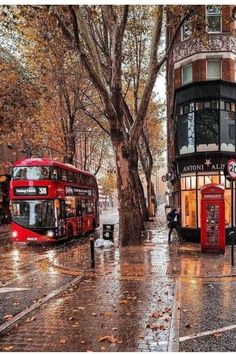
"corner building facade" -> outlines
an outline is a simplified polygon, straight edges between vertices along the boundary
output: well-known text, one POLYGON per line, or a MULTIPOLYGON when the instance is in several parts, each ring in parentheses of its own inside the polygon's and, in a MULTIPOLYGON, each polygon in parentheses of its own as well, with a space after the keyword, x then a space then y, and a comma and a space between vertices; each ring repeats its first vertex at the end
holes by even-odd
MULTIPOLYGON (((201 217, 201 189, 205 184, 214 183, 225 187, 225 221, 227 235, 236 225, 236 187, 235 182, 230 182, 225 175, 225 168, 229 159, 236 159, 236 38, 235 34, 236 28, 236 7, 229 5, 202 5, 197 7, 205 23, 205 39, 197 38, 192 38, 193 29, 190 21, 182 26, 176 39, 170 56, 167 63, 167 100, 168 132, 172 132, 168 136, 168 163, 170 198, 171 206, 180 206, 182 211, 181 223, 182 233, 186 239, 199 241, 200 237, 201 217)), ((171 19, 167 31, 167 46, 172 37, 171 19)))

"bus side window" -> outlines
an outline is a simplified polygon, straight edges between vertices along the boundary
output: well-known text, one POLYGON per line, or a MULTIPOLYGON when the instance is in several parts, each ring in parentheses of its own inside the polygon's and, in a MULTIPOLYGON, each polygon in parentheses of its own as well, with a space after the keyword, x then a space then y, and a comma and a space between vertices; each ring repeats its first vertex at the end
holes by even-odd
POLYGON ((61 173, 62 171, 61 178, 63 181, 67 181, 68 180, 67 177, 67 171, 63 169, 62 169, 61 173))
POLYGON ((57 180, 58 178, 58 171, 56 167, 51 167, 51 179, 53 180, 57 180))
POLYGON ((81 201, 78 201, 77 206, 77 216, 82 216, 82 208, 81 201))
POLYGON ((66 201, 62 200, 60 202, 60 213, 59 218, 64 219, 65 219, 66 215, 66 209, 65 202, 66 201))

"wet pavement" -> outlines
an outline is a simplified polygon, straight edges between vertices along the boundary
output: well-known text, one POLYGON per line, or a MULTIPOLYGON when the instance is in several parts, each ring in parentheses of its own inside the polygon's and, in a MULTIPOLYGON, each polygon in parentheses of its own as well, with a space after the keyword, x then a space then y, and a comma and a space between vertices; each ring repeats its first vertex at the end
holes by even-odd
POLYGON ((202 254, 199 245, 184 242, 180 246, 176 239, 168 246, 164 209, 160 208, 157 220, 147 223, 147 238, 143 246, 135 247, 119 248, 117 239, 118 223, 118 214, 113 210, 109 210, 101 216, 102 223, 115 223, 115 247, 108 249, 96 249, 96 269, 91 268, 89 236, 77 241, 48 248, 17 247, 11 244, 2 247, 5 251, 2 266, 5 271, 1 275, 2 286, 0 292, 1 309, 0 314, 0 351, 128 351, 236 351, 236 344, 234 338, 236 327, 234 296, 236 288, 236 269, 230 265, 230 247, 227 247, 225 256, 202 254), (25 315, 9 327, 5 328, 10 321, 25 311, 25 315), (10 287, 16 290, 2 293, 4 289, 10 287))

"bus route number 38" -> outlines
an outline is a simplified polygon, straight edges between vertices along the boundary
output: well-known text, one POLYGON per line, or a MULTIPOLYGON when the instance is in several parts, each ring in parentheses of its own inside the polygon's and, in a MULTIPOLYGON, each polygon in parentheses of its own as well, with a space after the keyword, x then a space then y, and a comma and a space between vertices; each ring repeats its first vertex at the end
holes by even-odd
POLYGON ((47 188, 45 187, 39 187, 38 191, 39 195, 47 195, 47 188))
POLYGON ((231 159, 231 160, 228 161, 227 168, 229 176, 233 179, 236 179, 236 160, 231 159))

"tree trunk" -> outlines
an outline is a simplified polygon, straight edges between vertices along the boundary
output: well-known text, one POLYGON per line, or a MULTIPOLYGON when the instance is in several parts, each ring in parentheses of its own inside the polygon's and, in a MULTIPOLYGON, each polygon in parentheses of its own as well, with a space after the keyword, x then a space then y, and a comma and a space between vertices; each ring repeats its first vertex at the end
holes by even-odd
POLYGON ((154 214, 154 210, 152 202, 152 189, 151 174, 146 174, 147 188, 147 193, 148 207, 148 211, 149 217, 152 217, 154 214))
POLYGON ((143 217, 143 221, 148 221, 148 211, 147 209, 145 196, 143 186, 141 182, 140 176, 138 172, 138 153, 136 149, 134 151, 133 149, 131 153, 133 158, 132 171, 133 171, 136 185, 139 198, 140 205, 141 211, 143 217))
POLYGON ((116 156, 117 172, 117 183, 119 207, 119 236, 122 246, 141 244, 142 240, 142 232, 144 229, 143 219, 140 206, 140 201, 135 178, 134 168, 135 162, 127 141, 126 142, 121 133, 118 129, 116 132, 112 132, 112 142, 116 156))
POLYGON ((151 181, 151 191, 152 199, 154 210, 154 215, 156 215, 157 209, 157 200, 155 191, 154 186, 154 185, 151 181))

